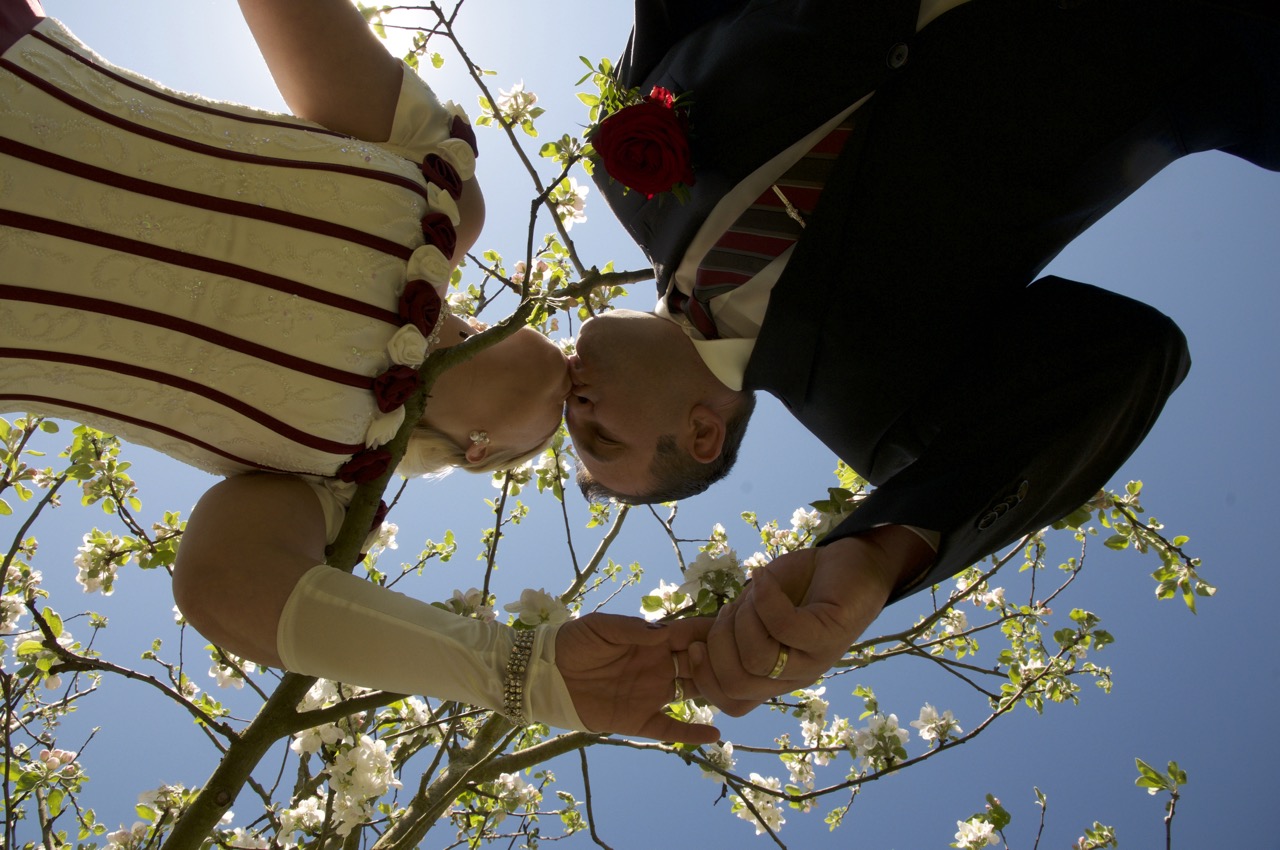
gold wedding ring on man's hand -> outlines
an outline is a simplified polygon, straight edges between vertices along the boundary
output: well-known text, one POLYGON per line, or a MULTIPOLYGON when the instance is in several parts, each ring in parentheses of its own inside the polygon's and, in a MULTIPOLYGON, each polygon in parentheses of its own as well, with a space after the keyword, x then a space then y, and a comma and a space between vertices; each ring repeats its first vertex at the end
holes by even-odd
POLYGON ((671 656, 673 662, 674 672, 674 696, 671 702, 676 703, 684 701, 685 696, 684 688, 680 680, 679 661, 677 654, 673 652, 671 656))
POLYGON ((768 678, 775 680, 781 677, 787 664, 789 656, 788 646, 780 644, 779 652, 773 668, 767 675, 768 678))

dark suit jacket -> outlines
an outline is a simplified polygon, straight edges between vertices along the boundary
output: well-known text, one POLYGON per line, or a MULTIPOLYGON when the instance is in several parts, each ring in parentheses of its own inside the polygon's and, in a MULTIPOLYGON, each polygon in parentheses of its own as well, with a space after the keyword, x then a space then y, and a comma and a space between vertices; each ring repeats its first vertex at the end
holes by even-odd
POLYGON ((857 130, 775 291, 745 381, 778 397, 801 422, 877 488, 826 542, 890 522, 935 529, 943 536, 937 561, 916 588, 944 578, 1023 535, 1062 517, 1088 500, 1137 447, 1190 366, 1184 337, 1171 320, 1146 305, 1086 284, 1035 276, 1062 247, 1171 160, 1190 151, 1230 145, 1252 106, 1220 95, 1247 73, 1228 39, 1207 25, 1197 4, 1169 4, 1158 17, 1138 2, 1056 3, 1049 0, 973 0, 915 34, 917 3, 886 0, 724 0, 712 4, 637 2, 637 24, 621 66, 627 84, 691 92, 695 183, 689 204, 625 193, 596 170, 601 191, 656 267, 660 294, 704 217, 729 188, 796 139, 873 89, 876 96, 856 114, 857 130))

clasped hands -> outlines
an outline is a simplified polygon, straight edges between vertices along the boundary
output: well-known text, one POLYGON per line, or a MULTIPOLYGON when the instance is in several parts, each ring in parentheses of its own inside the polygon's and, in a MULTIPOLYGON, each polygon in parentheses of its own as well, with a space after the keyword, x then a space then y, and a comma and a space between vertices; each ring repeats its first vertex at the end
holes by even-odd
POLYGON ((562 627, 557 643, 557 663, 583 722, 591 729, 690 743, 708 743, 718 739, 719 731, 710 725, 681 723, 663 712, 663 706, 679 698, 703 697, 732 716, 741 716, 771 697, 809 686, 834 665, 881 610, 896 585, 928 564, 934 553, 915 533, 890 525, 819 548, 784 554, 756 571, 743 592, 714 618, 690 618, 659 626, 628 617, 594 614, 562 627))

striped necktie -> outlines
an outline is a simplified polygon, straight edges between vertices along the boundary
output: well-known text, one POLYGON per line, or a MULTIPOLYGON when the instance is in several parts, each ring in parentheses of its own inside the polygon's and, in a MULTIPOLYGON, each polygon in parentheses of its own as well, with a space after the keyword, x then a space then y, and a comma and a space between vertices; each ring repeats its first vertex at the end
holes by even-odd
POLYGON ((672 311, 683 312, 705 339, 719 339, 710 311, 710 300, 731 291, 750 280, 800 238, 804 228, 801 221, 813 212, 826 182, 852 130, 853 120, 851 115, 818 142, 755 200, 726 231, 702 260, 697 271, 692 297, 674 290, 668 298, 672 311))

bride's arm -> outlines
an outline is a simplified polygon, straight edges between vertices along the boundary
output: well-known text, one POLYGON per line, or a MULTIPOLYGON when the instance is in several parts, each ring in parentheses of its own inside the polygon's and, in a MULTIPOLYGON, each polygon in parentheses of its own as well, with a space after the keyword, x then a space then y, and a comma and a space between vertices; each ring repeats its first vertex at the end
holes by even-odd
MULTIPOLYGON (((238 0, 244 16, 282 96, 294 114, 338 132, 372 142, 386 141, 392 132, 401 85, 404 64, 390 55, 370 30, 361 13, 347 0, 238 0)), ((458 230, 458 247, 452 260, 457 263, 479 236, 485 217, 485 206, 478 182, 471 178, 463 184, 463 196, 457 201, 462 218, 458 230)))
POLYGON ((342 133, 373 142, 384 141, 390 134, 401 83, 402 63, 390 55, 370 30, 360 12, 347 0, 240 0, 241 10, 282 96, 294 114, 342 133))

